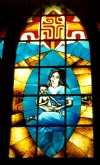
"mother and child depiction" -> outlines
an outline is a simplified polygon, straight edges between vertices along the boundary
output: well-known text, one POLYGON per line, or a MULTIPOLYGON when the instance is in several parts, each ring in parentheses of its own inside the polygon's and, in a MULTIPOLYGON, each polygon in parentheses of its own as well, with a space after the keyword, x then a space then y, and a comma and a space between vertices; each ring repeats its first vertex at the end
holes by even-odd
MULTIPOLYGON (((30 121, 31 120, 37 120, 38 117, 38 124, 41 125, 48 125, 53 126, 52 129, 53 130, 57 131, 61 131, 63 128, 65 122, 65 118, 67 110, 67 108, 72 107, 73 105, 73 99, 71 95, 71 91, 68 85, 67 83, 66 85, 66 73, 64 69, 56 68, 52 70, 51 71, 48 77, 48 81, 47 84, 41 84, 39 87, 40 96, 35 101, 36 105, 43 110, 42 113, 39 114, 37 118, 37 116, 30 116, 26 118, 26 122, 30 121)), ((33 123, 34 125, 34 122, 33 123)))

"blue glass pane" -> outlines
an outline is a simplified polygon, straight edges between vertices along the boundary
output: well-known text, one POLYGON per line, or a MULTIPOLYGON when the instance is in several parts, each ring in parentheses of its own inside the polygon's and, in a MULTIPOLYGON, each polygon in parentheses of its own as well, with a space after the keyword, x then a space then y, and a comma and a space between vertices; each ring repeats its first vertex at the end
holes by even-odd
POLYGON ((80 42, 83 46, 85 48, 90 49, 89 41, 77 41, 80 42))
POLYGON ((72 43, 66 45, 67 53, 70 54, 74 55, 85 60, 91 61, 90 60, 90 51, 89 42, 87 41, 81 41, 72 43))
MULTIPOLYGON (((35 68, 35 71, 32 72, 29 78, 27 83, 30 84, 37 84, 38 82, 38 71, 37 73, 35 68)), ((37 70, 38 70, 38 69, 37 68, 37 70)))
POLYGON ((37 94, 38 92, 38 70, 39 69, 35 68, 32 73, 31 73, 29 78, 26 84, 25 91, 24 89, 24 94, 37 94))
POLYGON ((50 66, 57 66, 61 65, 61 62, 63 64, 64 63, 64 59, 57 53, 54 51, 50 51, 40 62, 40 66, 47 66, 45 65, 50 66), (46 61, 45 59, 46 57, 46 61))
MULTIPOLYGON (((69 120, 68 121, 70 122, 70 120, 74 120, 74 114, 77 118, 77 120, 80 115, 80 106, 82 105, 75 105, 69 108, 67 108, 67 110, 66 114, 67 112, 66 117, 68 117, 69 120), (70 116, 72 113, 73 117, 71 119, 70 116), (69 116, 68 114, 69 111, 69 116), (71 113, 70 114, 70 112, 71 112, 71 113)), ((69 123, 71 124, 75 124, 75 121, 74 123, 69 123)), ((74 103, 74 100, 73 101, 74 103)), ((79 103, 78 102, 78 104, 79 104, 79 103)), ((76 123, 77 123, 77 122, 76 121, 76 123)))
POLYGON ((40 68, 40 77, 42 73, 42 76, 45 75, 43 76, 47 75, 48 76, 50 72, 50 68, 40 68))
POLYGON ((2 60, 3 50, 4 40, 0 40, 0 57, 2 60))
POLYGON ((37 94, 38 92, 38 85, 36 84, 28 84, 27 82, 27 87, 25 89, 24 94, 37 94))
POLYGON ((30 126, 28 129, 32 138, 34 139, 35 142, 36 140, 36 127, 33 127, 32 130, 30 126))
POLYGON ((34 101, 25 101, 24 99, 23 103, 24 101, 23 106, 24 110, 26 111, 30 110, 30 111, 36 108, 37 107, 34 101))
POLYGON ((67 53, 69 54, 72 54, 72 51, 77 44, 77 42, 74 43, 68 44, 66 44, 67 53))
POLYGON ((40 84, 48 84, 46 83, 48 80, 48 76, 46 75, 41 74, 40 79, 40 84))
POLYGON ((77 44, 73 49, 71 53, 73 54, 71 55, 77 55, 75 56, 79 57, 83 47, 80 43, 77 43, 77 44))
MULTIPOLYGON (((24 113, 24 118, 26 119, 28 117, 32 116, 36 116, 37 114, 37 107, 36 109, 26 110, 24 113)), ((32 120, 28 121, 28 124, 31 125, 32 125, 32 120)), ((29 104, 28 105, 29 107, 29 104)))
MULTIPOLYGON (((76 125, 79 119, 79 114, 78 116, 80 109, 80 105, 79 108, 79 112, 77 108, 77 110, 75 113, 75 108, 76 108, 78 107, 73 107, 73 111, 71 108, 71 110, 66 112, 66 124, 71 125, 76 125)), ((72 135, 72 132, 71 133, 72 135)))
POLYGON ((42 138, 39 138, 38 145, 42 150, 42 151, 46 153, 46 155, 47 155, 51 158, 59 152, 62 148, 64 144, 65 140, 64 135, 60 132, 53 132, 55 133, 51 132, 47 132, 49 133, 45 133, 45 134, 40 137, 42 138), (45 140, 45 143, 46 141, 45 145, 43 145, 45 140))
POLYGON ((43 66, 49 66, 49 62, 46 56, 41 60, 40 65, 43 66))
POLYGON ((73 94, 74 94, 78 93, 76 94, 80 94, 79 85, 75 75, 72 69, 73 68, 69 68, 67 69, 66 70, 66 81, 69 86, 69 87, 71 90, 72 92, 73 90, 73 94), (75 93, 74 93, 74 92, 75 92, 75 93))
POLYGON ((33 44, 19 43, 17 47, 16 54, 16 59, 15 63, 21 62, 22 61, 26 59, 35 55, 39 54, 39 45, 37 44, 33 44))
POLYGON ((77 88, 72 88, 71 91, 72 94, 79 94, 80 92, 80 87, 75 87, 77 88))
MULTIPOLYGON (((83 58, 84 59, 90 62, 91 61, 90 54, 87 53, 87 55, 85 54, 83 58)), ((82 58, 82 57, 81 56, 81 58, 82 58)))
POLYGON ((67 79, 67 84, 69 85, 70 89, 72 89, 78 87, 78 83, 76 78, 74 74, 72 76, 68 76, 67 79))
MULTIPOLYGON (((90 50, 86 48, 82 48, 80 55, 80 58, 87 59, 85 58, 87 55, 90 56, 90 50)), ((90 58, 90 57, 89 56, 89 58, 90 58)))
POLYGON ((56 51, 65 52, 65 46, 61 46, 54 49, 56 51))
POLYGON ((70 135, 73 131, 74 132, 75 127, 66 127, 66 141, 68 141, 70 137, 70 135))
POLYGON ((81 96, 73 96, 73 106, 80 105, 81 105, 81 96))
POLYGON ((40 53, 42 53, 50 51, 50 48, 43 46, 41 46, 40 49, 40 53))
POLYGON ((16 57, 15 64, 16 64, 24 60, 23 57, 19 56, 21 55, 16 55, 16 57))

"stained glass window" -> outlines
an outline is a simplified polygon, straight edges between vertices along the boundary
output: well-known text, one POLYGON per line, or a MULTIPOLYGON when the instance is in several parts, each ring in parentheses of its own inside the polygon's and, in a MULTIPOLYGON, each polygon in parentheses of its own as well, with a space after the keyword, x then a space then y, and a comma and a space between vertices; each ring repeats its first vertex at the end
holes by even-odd
POLYGON ((67 8, 63 4, 55 3, 50 3, 50 5, 42 5, 42 8, 37 9, 27 21, 27 25, 20 35, 18 44, 17 46, 14 73, 14 81, 13 90, 12 109, 11 124, 9 150, 9 158, 15 158, 19 157, 24 158, 47 157, 52 158, 94 158, 94 150, 93 145, 94 141, 93 136, 93 119, 92 96, 92 86, 91 67, 90 48, 88 36, 80 20, 74 12, 67 8))
POLYGON ((4 40, 7 29, 8 28, 2 28, 4 29, 0 31, 0 59, 2 59, 3 53, 4 40))

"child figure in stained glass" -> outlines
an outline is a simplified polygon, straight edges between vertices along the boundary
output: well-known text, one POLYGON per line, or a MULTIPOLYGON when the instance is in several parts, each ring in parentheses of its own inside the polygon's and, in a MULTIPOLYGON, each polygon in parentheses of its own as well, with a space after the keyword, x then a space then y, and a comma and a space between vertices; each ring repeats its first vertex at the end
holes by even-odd
POLYGON ((67 107, 71 105, 67 103, 66 105, 62 105, 57 101, 54 97, 47 95, 48 86, 44 84, 40 86, 40 91, 43 96, 40 96, 39 99, 36 100, 36 104, 40 106, 39 107, 46 111, 56 111, 60 112, 60 109, 65 108, 63 107, 67 106, 67 107), (55 102, 56 102, 58 106, 56 106, 52 105, 51 100, 51 99, 55 102))
MULTIPOLYGON (((45 84, 43 84, 39 87, 40 93, 43 95, 38 98, 40 99, 36 99, 35 103, 42 109, 48 112, 52 111, 55 112, 53 111, 60 113, 60 115, 62 115, 60 111, 60 110, 66 106, 66 107, 71 106, 70 103, 66 103, 66 105, 61 105, 54 97, 47 95, 48 86, 45 84), (56 106, 52 105, 51 100, 52 99, 58 106, 56 106)), ((31 116, 27 118, 26 121, 28 121, 32 119, 37 119, 33 116, 31 116)))

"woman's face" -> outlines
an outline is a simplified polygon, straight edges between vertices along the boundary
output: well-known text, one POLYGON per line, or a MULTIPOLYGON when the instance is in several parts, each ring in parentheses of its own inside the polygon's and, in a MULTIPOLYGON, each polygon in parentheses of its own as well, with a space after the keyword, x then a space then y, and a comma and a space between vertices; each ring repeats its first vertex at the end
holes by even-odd
POLYGON ((52 88, 53 87, 55 87, 59 86, 60 76, 58 72, 54 72, 56 73, 53 73, 50 79, 51 83, 52 88))

